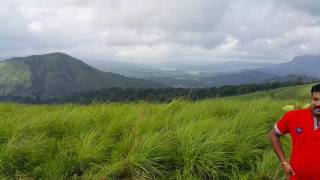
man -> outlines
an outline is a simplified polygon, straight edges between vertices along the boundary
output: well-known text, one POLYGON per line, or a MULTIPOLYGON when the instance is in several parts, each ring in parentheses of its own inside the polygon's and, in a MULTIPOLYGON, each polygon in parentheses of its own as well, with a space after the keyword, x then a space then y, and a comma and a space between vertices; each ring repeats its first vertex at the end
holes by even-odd
POLYGON ((287 179, 310 180, 320 180, 320 121, 320 84, 316 84, 311 89, 311 98, 312 96, 311 104, 311 108, 297 110, 291 111, 287 113, 275 124, 274 128, 270 131, 269 136, 272 146, 274 150, 280 161, 286 175, 287 179), (282 147, 280 136, 290 133, 292 141, 292 148, 290 161, 288 161, 282 147))

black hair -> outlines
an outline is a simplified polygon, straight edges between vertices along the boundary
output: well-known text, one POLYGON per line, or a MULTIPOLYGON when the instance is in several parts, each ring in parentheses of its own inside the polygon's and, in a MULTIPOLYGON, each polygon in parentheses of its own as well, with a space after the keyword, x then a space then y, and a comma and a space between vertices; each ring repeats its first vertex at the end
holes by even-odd
POLYGON ((320 92, 320 83, 318 84, 317 84, 313 86, 312 86, 311 90, 311 94, 314 92, 320 92))

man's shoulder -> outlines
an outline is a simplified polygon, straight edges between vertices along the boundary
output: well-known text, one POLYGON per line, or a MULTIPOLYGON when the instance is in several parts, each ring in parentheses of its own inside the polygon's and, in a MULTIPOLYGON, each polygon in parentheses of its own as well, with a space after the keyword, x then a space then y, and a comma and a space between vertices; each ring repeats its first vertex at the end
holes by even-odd
POLYGON ((306 108, 302 109, 298 109, 287 112, 290 113, 292 115, 307 115, 311 112, 311 108, 306 108))

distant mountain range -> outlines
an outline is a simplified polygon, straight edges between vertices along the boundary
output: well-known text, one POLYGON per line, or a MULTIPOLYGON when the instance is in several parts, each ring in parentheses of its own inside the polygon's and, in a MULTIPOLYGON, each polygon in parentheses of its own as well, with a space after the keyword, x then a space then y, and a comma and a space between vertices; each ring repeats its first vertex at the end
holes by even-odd
POLYGON ((96 90, 104 88, 116 87, 125 88, 164 88, 169 86, 160 83, 146 80, 126 77, 114 73, 101 71, 94 68, 77 59, 62 53, 49 53, 51 54, 40 55, 36 55, 25 57, 12 58, 5 61, 0 62, 0 95, 5 95, 9 94, 23 96, 30 96, 44 99, 49 98, 61 97, 82 91, 96 90))
POLYGON ((259 69, 259 71, 261 71, 278 75, 282 76, 290 74, 294 74, 310 76, 320 78, 320 70, 319 72, 320 64, 320 55, 304 55, 302 56, 298 56, 293 58, 292 61, 287 62, 266 67, 259 69))
POLYGON ((259 71, 249 70, 241 72, 233 73, 228 73, 209 77, 205 77, 196 79, 188 78, 183 78, 161 77, 153 77, 148 79, 172 86, 173 87, 189 87, 193 88, 204 87, 220 87, 226 85, 237 85, 255 83, 257 84, 262 83, 284 82, 293 81, 300 81, 305 83, 310 82, 320 81, 319 78, 312 77, 304 75, 288 74, 290 75, 281 76, 269 73, 259 71))
POLYGON ((109 71, 133 77, 137 77, 149 80, 161 82, 162 83, 174 87, 205 87, 229 85, 235 85, 249 83, 253 83, 272 82, 279 80, 280 82, 287 81, 301 80, 304 82, 317 81, 320 77, 320 71, 318 70, 320 66, 320 55, 305 55, 294 57, 291 61, 279 64, 232 61, 221 63, 211 64, 213 63, 201 64, 188 62, 184 63, 173 63, 165 65, 161 64, 148 66, 143 64, 131 63, 123 63, 112 61, 86 61, 91 65, 101 69, 108 69, 109 71))
POLYGON ((110 60, 84 60, 85 62, 94 67, 103 71, 108 71, 124 75, 130 77, 142 78, 146 79, 159 78, 166 78, 168 77, 182 79, 191 79, 203 77, 213 76, 226 73, 231 73, 238 72, 242 70, 246 70, 272 66, 273 64, 265 63, 247 62, 235 61, 231 61, 220 63, 200 63, 186 62, 182 63, 174 62, 168 63, 156 64, 121 62, 110 60))
POLYGON ((296 81, 300 81, 304 83, 313 82, 319 81, 319 78, 309 77, 310 76, 300 75, 290 74, 285 76, 279 77, 281 76, 277 77, 263 81, 262 83, 268 83, 281 82, 296 81))
POLYGON ((246 71, 235 73, 230 73, 209 77, 199 79, 207 84, 207 86, 214 86, 219 87, 225 85, 236 85, 252 83, 260 83, 267 80, 275 77, 275 75, 273 74, 257 71, 248 70, 246 71))

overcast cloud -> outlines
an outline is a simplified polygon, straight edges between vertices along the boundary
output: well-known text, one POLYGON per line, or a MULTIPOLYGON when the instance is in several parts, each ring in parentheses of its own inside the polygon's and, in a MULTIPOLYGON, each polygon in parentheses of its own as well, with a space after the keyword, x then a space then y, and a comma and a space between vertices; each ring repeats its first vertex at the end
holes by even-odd
POLYGON ((274 62, 287 61, 294 56, 305 54, 318 54, 320 47, 320 1, 316 0, 216 0, 12 0, 8 1, 2 0, 0 8, 0 58, 61 51, 82 59, 107 59, 132 62, 178 62, 205 61, 218 62, 232 60, 238 60, 262 62, 274 62))

